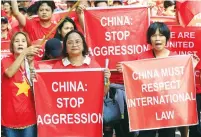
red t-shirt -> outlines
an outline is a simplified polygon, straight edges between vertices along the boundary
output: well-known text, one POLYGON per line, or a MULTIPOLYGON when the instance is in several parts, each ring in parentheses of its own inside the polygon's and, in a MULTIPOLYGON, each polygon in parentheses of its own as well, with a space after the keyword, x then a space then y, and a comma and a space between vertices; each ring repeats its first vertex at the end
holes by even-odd
MULTIPOLYGON (((29 35, 31 41, 32 41, 36 40, 41 39, 51 31, 51 30, 57 25, 52 23, 51 26, 50 26, 47 28, 42 27, 40 23, 40 20, 32 19, 31 20, 27 19, 26 18, 26 23, 24 27, 24 29, 29 35)), ((56 32, 53 32, 48 39, 50 39, 54 37, 55 33, 56 32)))
MULTIPOLYGON (((153 52, 152 48, 151 50, 149 50, 140 54, 137 56, 137 60, 143 59, 154 58, 155 58, 153 52)), ((173 52, 171 50, 169 56, 179 55, 175 52, 173 52)))
POLYGON ((2 78, 2 100, 1 98, 2 104, 1 123, 3 126, 15 128, 23 127, 35 124, 37 123, 36 118, 36 114, 35 110, 34 99, 32 91, 26 86, 28 85, 24 82, 22 73, 19 69, 16 73, 12 78, 8 78, 5 74, 6 69, 15 61, 15 59, 13 55, 8 58, 6 58, 2 59, 1 64, 1 68, 2 74, 1 72, 2 78))

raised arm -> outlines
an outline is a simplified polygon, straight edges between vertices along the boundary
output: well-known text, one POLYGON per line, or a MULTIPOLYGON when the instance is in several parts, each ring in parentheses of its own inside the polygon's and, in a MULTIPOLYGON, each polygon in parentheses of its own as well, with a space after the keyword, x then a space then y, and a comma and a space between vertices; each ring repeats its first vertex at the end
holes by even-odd
POLYGON ((26 24, 26 18, 23 14, 19 12, 18 3, 17 5, 17 0, 11 0, 11 4, 13 13, 16 18, 21 26, 25 26, 26 24))
POLYGON ((82 3, 80 3, 77 8, 76 11, 77 14, 79 19, 79 22, 81 26, 83 31, 84 31, 84 11, 82 10, 85 10, 87 6, 86 4, 82 3))
POLYGON ((39 51, 40 46, 32 46, 28 47, 28 48, 24 50, 25 51, 21 53, 12 64, 12 65, 9 66, 5 71, 6 76, 10 78, 13 77, 20 67, 22 63, 27 55, 36 55, 40 52, 39 51))

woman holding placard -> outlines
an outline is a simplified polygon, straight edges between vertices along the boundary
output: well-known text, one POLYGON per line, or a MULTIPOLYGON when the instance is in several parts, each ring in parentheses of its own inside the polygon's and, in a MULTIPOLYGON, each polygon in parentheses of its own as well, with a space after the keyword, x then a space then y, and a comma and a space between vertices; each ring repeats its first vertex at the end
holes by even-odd
MULTIPOLYGON (((170 31, 166 24, 160 22, 156 22, 152 24, 151 24, 148 29, 147 32, 147 41, 152 47, 152 49, 139 55, 137 58, 138 60, 142 59, 155 58, 163 58, 165 57, 177 55, 177 53, 173 52, 166 48, 166 45, 168 41, 170 38, 170 31)), ((163 129, 158 129, 159 137, 175 137, 175 128, 161 128, 163 129)), ((155 137, 157 132, 157 130, 149 130, 145 131, 140 131, 139 137, 155 137)), ((195 67, 199 61, 199 59, 195 54, 194 56, 193 61, 193 65, 195 69, 195 67)), ((119 72, 122 72, 122 68, 121 63, 117 63, 116 67, 119 72)), ((183 131, 187 130, 187 128, 186 127, 182 127, 183 131)), ((183 134, 183 137, 187 136, 184 134, 183 134)))

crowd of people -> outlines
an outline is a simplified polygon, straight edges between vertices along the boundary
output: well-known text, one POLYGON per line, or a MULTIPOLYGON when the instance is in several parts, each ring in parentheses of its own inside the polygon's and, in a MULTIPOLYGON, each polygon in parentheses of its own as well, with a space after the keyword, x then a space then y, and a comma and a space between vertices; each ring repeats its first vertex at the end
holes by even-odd
MULTIPOLYGON (((88 7, 107 7, 112 6, 135 5, 148 6, 151 10, 151 16, 176 16, 176 0, 129 0, 125 1, 121 0, 84 0, 79 3, 75 10, 78 22, 79 22, 80 26, 77 25, 76 21, 67 16, 60 25, 54 30, 56 24, 51 19, 54 13, 63 11, 70 10, 77 1, 75 0, 46 1, 40 0, 25 0, 21 1, 13 0, 12 1, 4 0, 1 3, 1 41, 10 41, 10 48, 11 56, 1 60, 2 93, 2 111, 1 118, 2 136, 9 137, 37 137, 37 127, 36 112, 34 105, 33 84, 33 80, 38 78, 35 69, 39 69, 37 63, 34 59, 34 56, 38 55, 40 51, 41 45, 32 44, 32 42, 41 39, 46 39, 45 50, 42 60, 56 60, 51 69, 93 68, 101 67, 94 59, 90 57, 87 43, 83 34, 84 30, 84 16, 83 11, 88 7), (23 84, 25 92, 17 90, 21 83, 23 84), (53 30, 52 34, 48 34, 53 30)), ((152 49, 139 55, 137 59, 158 58, 177 55, 176 53, 172 52, 165 47, 170 37, 170 31, 166 24, 158 22, 155 22, 148 27, 147 34, 147 43, 151 45, 152 49)), ((175 137, 176 128, 163 128, 156 130, 151 130, 135 132, 129 132, 129 121, 126 103, 124 101, 124 118, 117 123, 113 124, 104 124, 103 129, 103 136, 106 137, 132 137, 155 137, 158 132, 159 137, 175 137)), ((116 66, 117 72, 111 72, 106 68, 104 72, 104 77, 109 80, 105 84, 104 96, 111 92, 116 92, 114 88, 109 88, 112 83, 123 85, 122 67, 120 62, 116 66)), ((182 137, 195 137, 201 137, 201 125, 194 125, 196 126, 184 127, 178 127, 182 137)), ((201 95, 197 93, 197 99, 198 115, 200 120, 201 100, 201 95)), ((199 61, 199 57, 194 54, 193 62, 195 67, 199 61)))

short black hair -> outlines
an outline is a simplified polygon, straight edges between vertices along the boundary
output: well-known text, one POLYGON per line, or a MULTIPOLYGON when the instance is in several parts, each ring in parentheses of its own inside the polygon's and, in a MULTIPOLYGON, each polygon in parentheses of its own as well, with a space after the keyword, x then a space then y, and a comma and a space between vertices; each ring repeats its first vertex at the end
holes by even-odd
POLYGON ((55 38, 59 39, 61 42, 63 39, 61 35, 59 32, 60 31, 61 33, 62 26, 63 28, 64 23, 69 22, 73 24, 74 28, 74 30, 78 30, 77 29, 75 22, 71 19, 72 18, 66 17, 64 21, 59 25, 56 31, 56 33, 54 37, 55 38))
POLYGON ((103 2, 105 2, 107 4, 109 3, 105 0, 95 0, 94 3, 95 7, 97 7, 98 3, 103 2))
POLYGON ((55 2, 51 0, 50 1, 46 1, 40 0, 41 1, 37 1, 36 8, 37 6, 36 11, 38 12, 40 6, 44 3, 46 3, 50 8, 51 6, 52 13, 56 7, 55 4, 55 2))
POLYGON ((174 0, 165 0, 164 3, 164 7, 165 9, 171 6, 175 5, 176 7, 176 1, 174 0))
POLYGON ((5 0, 6 1, 2 1, 2 4, 8 3, 11 7, 11 1, 5 0))
POLYGON ((166 42, 169 40, 170 36, 170 31, 166 24, 162 22, 156 22, 152 23, 149 27, 147 31, 147 43, 150 44, 151 44, 151 36, 155 34, 158 28, 159 30, 159 32, 166 37, 166 42))
POLYGON ((89 52, 87 43, 86 42, 83 34, 80 32, 76 30, 70 30, 72 31, 68 32, 64 38, 63 43, 63 52, 62 50, 63 57, 68 57, 70 56, 66 53, 67 49, 67 43, 66 45, 69 36, 70 34, 75 33, 79 34, 82 40, 83 44, 83 48, 82 55, 84 56, 88 55, 89 52))

